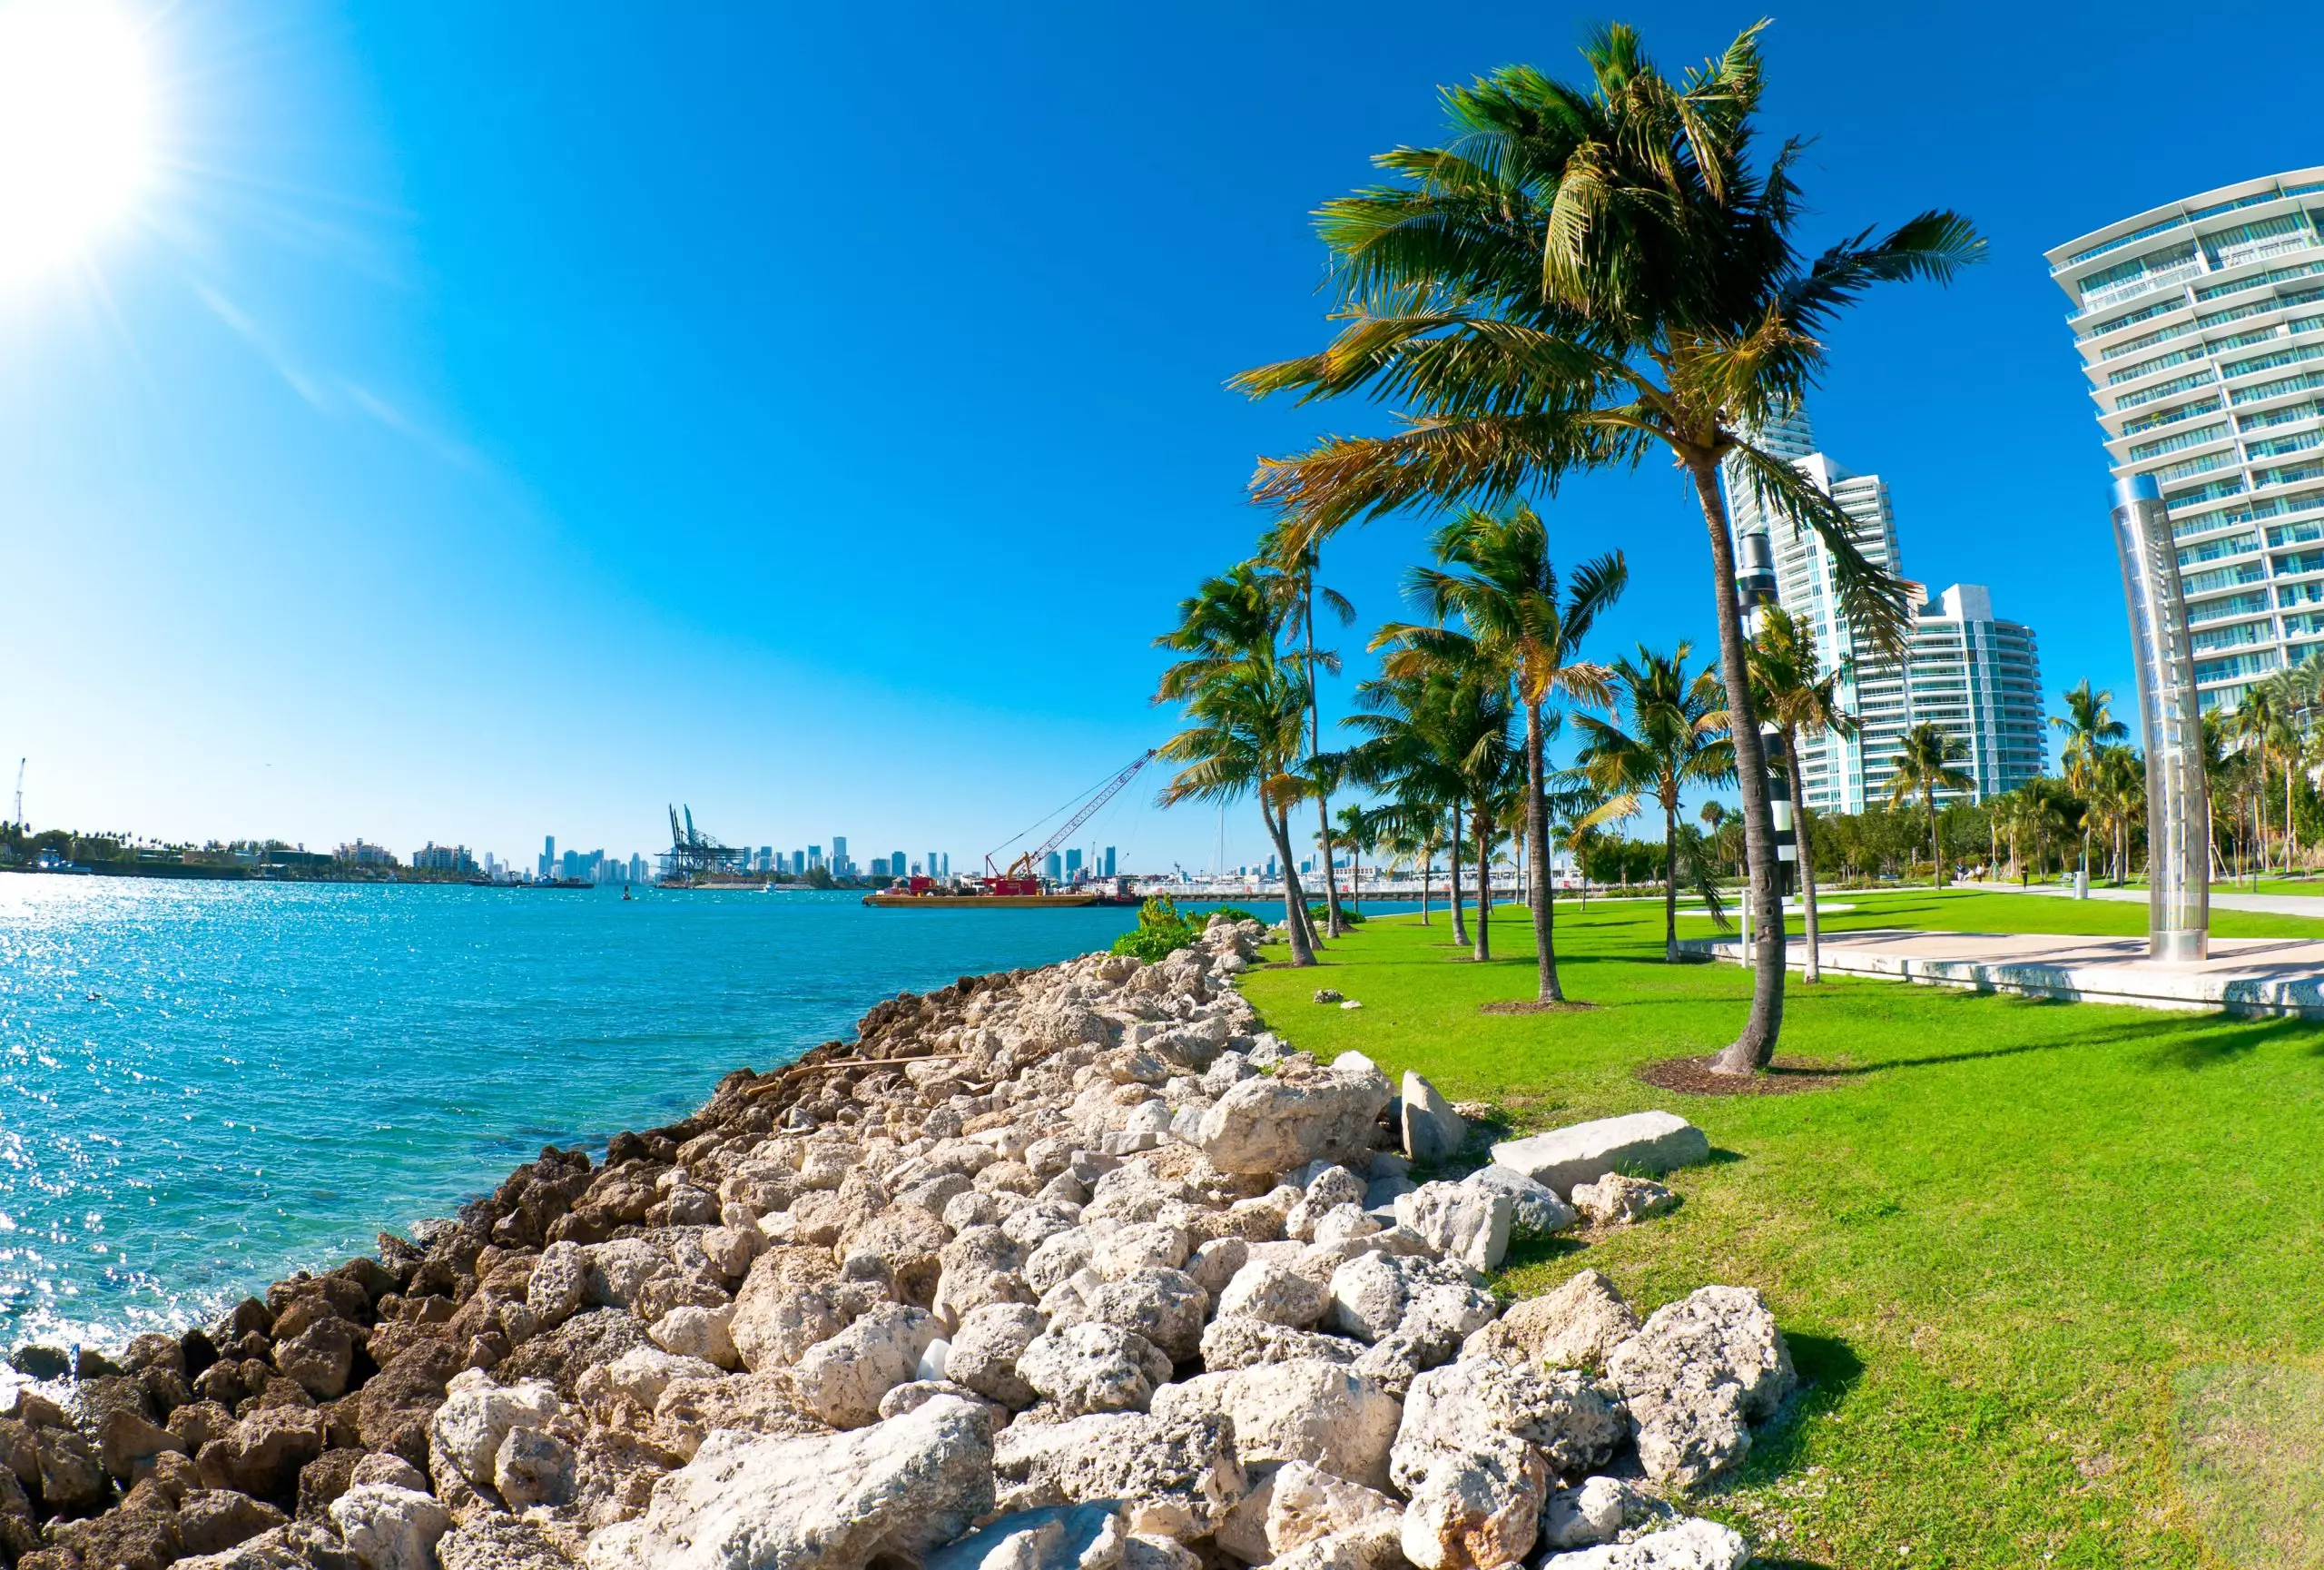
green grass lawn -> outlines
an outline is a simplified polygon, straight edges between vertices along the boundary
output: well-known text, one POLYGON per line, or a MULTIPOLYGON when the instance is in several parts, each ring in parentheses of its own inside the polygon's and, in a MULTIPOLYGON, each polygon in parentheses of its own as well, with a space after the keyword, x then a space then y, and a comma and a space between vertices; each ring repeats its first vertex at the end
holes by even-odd
MULTIPOLYGON (((1560 901, 1559 949, 1568 994, 1595 1008, 1553 1015, 1482 1015, 1479 1003, 1531 995, 1531 943, 1521 907, 1497 912, 1494 963, 1477 966, 1412 918, 1376 918, 1311 971, 1255 970, 1245 989, 1277 1031, 1324 1057, 1355 1047, 1393 1071, 1415 1067, 1454 1099, 1492 1101, 1521 1131, 1665 1105, 1709 1132, 1715 1162, 1672 1177, 1685 1201, 1674 1215, 1595 1242, 1521 1245, 1503 1284, 1520 1294, 1543 1290, 1585 1263, 1607 1271, 1642 1312, 1710 1281, 1760 1287, 1786 1328, 1810 1392, 1755 1451, 1739 1485, 1708 1506, 1748 1529, 1767 1565, 1845 1566, 2324 1566, 2324 1027, 1998 997, 1845 977, 1789 990, 1783 1052, 1846 1065, 1833 1087, 1789 1096, 1698 1098, 1655 1090, 1632 1077, 1639 1062, 1716 1051, 1743 1022, 1749 978, 1734 965, 1663 965, 1659 903, 1560 901), (1315 1005, 1308 994, 1327 984, 1364 1003, 1360 1012, 1315 1005)), ((2103 933, 2142 932, 2142 906, 1925 890, 1838 896, 1857 907, 1829 923, 2103 933)), ((2324 935, 2324 923, 2219 912, 2221 935, 2324 935)))

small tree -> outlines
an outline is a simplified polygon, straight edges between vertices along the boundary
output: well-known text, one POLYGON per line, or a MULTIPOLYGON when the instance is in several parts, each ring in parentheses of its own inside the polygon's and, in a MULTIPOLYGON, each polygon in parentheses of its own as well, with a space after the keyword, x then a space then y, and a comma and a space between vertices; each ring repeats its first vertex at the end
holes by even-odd
POLYGON ((1896 771, 1888 790, 1891 803, 1900 805, 1918 795, 1925 815, 1932 857, 1933 887, 1944 887, 1943 854, 1939 838, 1936 795, 1939 790, 1956 791, 1973 788, 1972 777, 1951 765, 1965 758, 1965 747, 1933 722, 1924 721, 1913 726, 1902 738, 1893 761, 1896 771))

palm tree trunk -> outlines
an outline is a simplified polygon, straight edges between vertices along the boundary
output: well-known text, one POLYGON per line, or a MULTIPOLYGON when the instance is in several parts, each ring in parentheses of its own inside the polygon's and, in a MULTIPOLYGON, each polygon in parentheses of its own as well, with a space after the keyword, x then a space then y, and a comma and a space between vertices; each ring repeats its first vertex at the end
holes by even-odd
POLYGON ((1802 780, 1797 763, 1799 754, 1796 730, 1786 729, 1785 736, 1785 756, 1790 761, 1786 772, 1791 803, 1803 904, 1806 953, 1803 982, 1813 983, 1820 982, 1819 934, 1816 881, 1802 780))
POLYGON ((1424 847, 1421 863, 1421 904, 1420 920, 1422 924, 1431 924, 1429 903, 1434 846, 1432 844, 1424 847))
POLYGON ((1283 864, 1286 921, 1294 967, 1314 966, 1316 961, 1305 913, 1305 900, 1290 854, 1286 812, 1283 820, 1279 820, 1272 810, 1263 805, 1263 813, 1283 864))
POLYGON ((1666 963, 1679 963, 1679 953, 1676 933, 1676 884, 1675 881, 1677 811, 1675 801, 1666 801, 1665 874, 1666 934, 1666 963))
POLYGON ((1550 869, 1545 780, 1545 750, 1541 704, 1532 703, 1526 707, 1528 786, 1526 819, 1528 864, 1531 874, 1530 895, 1537 948, 1537 998, 1542 1002, 1563 1001, 1555 953, 1553 893, 1550 869))
POLYGON ((1462 835, 1460 806, 1456 805, 1451 808, 1452 833, 1450 862, 1450 907, 1452 942, 1455 946, 1466 946, 1469 941, 1463 910, 1461 875, 1462 835))
MULTIPOLYGON (((1938 824, 1933 787, 1924 792, 1925 805, 1931 837, 1933 887, 1938 889, 1944 888, 1944 874, 1942 850, 1938 836, 1938 824)), ((2086 863, 2086 834, 2085 831, 2085 866, 2086 863)))
POLYGON ((2285 872, 2288 876, 2292 874, 2297 842, 2294 817, 2294 767, 2292 755, 2287 750, 2286 758, 2285 872))
POLYGON ((1481 797, 1475 806, 1472 823, 1472 840, 1477 848, 1476 907, 1477 922, 1472 958, 1479 963, 1491 960, 1490 937, 1492 827, 1487 803, 1481 797))
POLYGON ((1742 809, 1748 882, 1745 897, 1753 903, 1757 941, 1751 1012, 1741 1034, 1719 1054, 1715 1066, 1720 1072, 1753 1073, 1770 1061, 1779 1039, 1786 978, 1787 941, 1776 875, 1774 831, 1767 785, 1765 753, 1752 695, 1736 582, 1733 544, 1714 459, 1705 453, 1689 465, 1709 534, 1714 569, 1715 611, 1742 809))

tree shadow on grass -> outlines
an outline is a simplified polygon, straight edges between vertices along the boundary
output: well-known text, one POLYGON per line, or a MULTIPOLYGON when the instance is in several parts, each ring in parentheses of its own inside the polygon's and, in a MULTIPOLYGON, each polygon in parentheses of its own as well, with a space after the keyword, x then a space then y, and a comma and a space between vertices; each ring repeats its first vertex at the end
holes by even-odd
POLYGON ((1511 1239, 1501 1269, 1512 1272, 1532 1267, 1569 1261, 1586 1251, 1587 1244, 1565 1236, 1532 1237, 1511 1239))

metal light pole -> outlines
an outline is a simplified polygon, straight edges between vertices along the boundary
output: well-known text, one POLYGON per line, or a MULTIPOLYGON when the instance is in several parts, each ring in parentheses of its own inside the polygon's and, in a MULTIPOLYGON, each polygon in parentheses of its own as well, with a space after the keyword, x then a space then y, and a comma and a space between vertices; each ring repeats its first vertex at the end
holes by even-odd
POLYGON ((2179 565, 2166 510, 2152 477, 2138 475, 2117 479, 2112 516, 2122 569, 2146 748, 2150 891, 2150 955, 2156 960, 2182 963, 2202 961, 2208 953, 2209 813, 2201 719, 2179 565))

